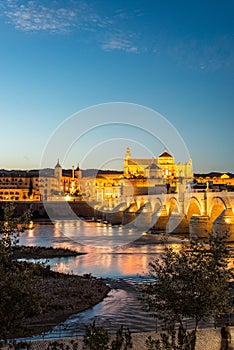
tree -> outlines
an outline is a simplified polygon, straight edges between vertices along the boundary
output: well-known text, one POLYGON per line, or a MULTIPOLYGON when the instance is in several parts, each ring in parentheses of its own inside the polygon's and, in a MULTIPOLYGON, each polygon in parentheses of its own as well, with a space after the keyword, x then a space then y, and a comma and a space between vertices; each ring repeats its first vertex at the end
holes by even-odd
POLYGON ((39 297, 31 287, 31 283, 33 270, 30 264, 23 262, 17 262, 12 259, 12 251, 14 247, 18 242, 19 234, 26 229, 31 218, 30 211, 26 211, 21 217, 15 217, 14 212, 15 208, 13 204, 10 204, 3 208, 3 215, 0 222, 0 338, 6 339, 6 338, 16 334, 21 328, 24 318, 39 312, 40 308, 39 297))
POLYGON ((110 344, 110 338, 108 332, 105 328, 96 326, 95 321, 86 327, 86 332, 83 339, 84 346, 83 347, 84 350, 125 350, 132 349, 132 342, 131 333, 128 327, 125 332, 122 325, 116 333, 115 338, 110 344))
POLYGON ((193 330, 189 332, 184 327, 180 326, 178 331, 177 333, 175 327, 169 328, 167 328, 167 332, 166 333, 162 333, 160 334, 161 338, 156 340, 154 339, 150 336, 146 339, 146 349, 149 350, 163 350, 167 349, 167 350, 171 349, 176 350, 193 350, 195 349, 196 339, 195 331, 193 330))
MULTIPOLYGON (((200 243, 191 241, 178 252, 174 252, 172 248, 165 246, 165 251, 161 258, 156 259, 150 263, 150 282, 142 287, 142 298, 147 309, 152 311, 156 317, 162 320, 172 339, 176 324, 183 330, 185 326, 183 322, 185 318, 190 318, 194 320, 194 336, 196 337, 199 322, 209 317, 217 317, 220 313, 228 311, 229 305, 229 281, 232 276, 232 271, 228 267, 228 260, 229 258, 228 249, 225 243, 226 236, 217 235, 219 236, 210 236, 208 244, 200 243)), ((179 349, 176 347, 170 347, 174 349, 179 349)))
POLYGON ((31 219, 31 214, 30 210, 25 211, 21 216, 15 217, 15 206, 11 203, 4 207, 2 213, 0 224, 0 263, 1 267, 6 266, 7 268, 7 264, 12 265, 12 250, 14 246, 18 243, 20 233, 21 233, 27 229, 31 219))

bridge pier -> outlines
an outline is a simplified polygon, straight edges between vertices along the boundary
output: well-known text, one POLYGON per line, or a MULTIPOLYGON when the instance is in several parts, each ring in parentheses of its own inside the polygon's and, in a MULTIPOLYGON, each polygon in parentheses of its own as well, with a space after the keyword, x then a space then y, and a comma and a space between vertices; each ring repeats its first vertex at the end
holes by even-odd
POLYGON ((141 229, 148 230, 151 228, 152 222, 152 212, 142 212, 140 213, 136 213, 136 217, 134 222, 134 226, 137 228, 141 229))
POLYGON ((234 215, 231 208, 228 208, 223 211, 214 222, 213 225, 213 234, 216 235, 227 235, 227 241, 233 242, 234 240, 234 215))
POLYGON ((130 223, 136 219, 136 215, 138 208, 136 202, 133 202, 130 206, 123 211, 123 219, 122 224, 125 225, 130 223))
POLYGON ((190 236, 192 239, 199 238, 207 238, 212 232, 212 223, 210 220, 209 216, 205 215, 198 216, 193 215, 190 219, 189 226, 189 230, 190 236))
POLYGON ((107 220, 110 224, 115 225, 121 225, 123 221, 123 211, 111 211, 106 213, 106 222, 107 220))
POLYGON ((172 214, 169 218, 166 228, 166 232, 168 233, 181 234, 188 234, 189 232, 189 223, 188 218, 183 215, 178 215, 172 214))
POLYGON ((190 237, 207 237, 212 231, 212 222, 214 222, 214 233, 218 230, 229 232, 231 236, 234 236, 234 220, 232 211, 226 212, 225 215, 217 220, 224 209, 230 208, 234 208, 234 192, 193 192, 191 193, 184 191, 183 184, 180 184, 180 192, 173 194, 141 195, 140 196, 119 198, 117 202, 109 203, 102 202, 94 211, 94 216, 96 220, 106 220, 114 225, 120 224, 125 225, 131 223, 140 229, 147 230, 151 228, 153 232, 164 232, 178 234, 190 232, 190 237), (114 203, 117 204, 113 209, 114 203))
POLYGON ((152 214, 152 227, 153 231, 161 232, 165 232, 166 231, 166 227, 169 219, 169 214, 168 216, 166 205, 162 205, 156 212, 152 214))

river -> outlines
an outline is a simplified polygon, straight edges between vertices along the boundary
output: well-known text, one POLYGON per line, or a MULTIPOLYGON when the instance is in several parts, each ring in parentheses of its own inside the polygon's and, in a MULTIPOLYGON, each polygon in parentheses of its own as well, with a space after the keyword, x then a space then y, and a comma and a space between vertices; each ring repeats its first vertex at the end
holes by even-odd
MULTIPOLYGON (((80 336, 84 334, 85 329, 85 325, 92 323, 94 319, 97 325, 106 327, 111 332, 115 332, 122 325, 129 327, 132 332, 139 332, 156 330, 158 325, 155 320, 147 313, 143 311, 136 292, 133 286, 142 281, 142 277, 147 274, 149 262, 155 257, 159 256, 163 250, 163 245, 159 235, 154 238, 156 244, 149 243, 143 244, 135 240, 140 237, 142 233, 131 228, 107 226, 103 224, 91 222, 90 223, 71 221, 62 221, 58 220, 54 224, 48 223, 35 224, 33 228, 23 233, 20 238, 20 244, 27 245, 33 245, 60 247, 67 247, 87 254, 74 257, 50 259, 48 262, 53 270, 61 272, 81 275, 90 273, 94 276, 104 278, 106 283, 110 285, 112 289, 104 300, 92 308, 81 313, 71 316, 63 324, 53 327, 51 331, 35 338, 38 339, 53 339, 57 337, 65 337, 80 336)), ((181 248, 181 238, 175 237, 169 243, 176 250, 181 248)))

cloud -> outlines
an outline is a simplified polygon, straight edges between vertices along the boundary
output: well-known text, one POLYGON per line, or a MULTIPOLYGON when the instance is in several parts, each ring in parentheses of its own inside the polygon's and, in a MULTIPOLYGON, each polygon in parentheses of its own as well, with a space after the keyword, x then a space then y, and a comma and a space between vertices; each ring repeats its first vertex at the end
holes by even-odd
POLYGON ((99 28, 106 24, 104 20, 102 24, 101 18, 94 13, 90 9, 83 1, 68 1, 66 6, 60 6, 59 1, 52 1, 45 3, 32 0, 30 1, 25 1, 22 3, 18 0, 7 0, 2 6, 4 14, 8 20, 8 23, 13 24, 16 29, 23 31, 45 31, 55 33, 64 33, 76 29, 91 30, 95 27, 99 28))
POLYGON ((119 50, 135 53, 139 51, 134 43, 133 34, 129 31, 124 32, 124 28, 128 22, 130 17, 129 14, 120 9, 108 16, 103 15, 101 16, 84 0, 68 0, 65 2, 60 0, 42 1, 31 0, 27 1, 13 0, 7 0, 1 3, 2 12, 7 20, 7 22, 15 27, 15 29, 26 32, 43 32, 57 34, 62 34, 74 31, 82 33, 87 32, 91 33, 93 42, 100 46, 104 51, 119 50))
POLYGON ((113 35, 108 39, 101 45, 102 49, 106 51, 119 50, 128 52, 137 53, 139 49, 134 45, 133 44, 131 40, 126 39, 118 37, 118 36, 113 35))

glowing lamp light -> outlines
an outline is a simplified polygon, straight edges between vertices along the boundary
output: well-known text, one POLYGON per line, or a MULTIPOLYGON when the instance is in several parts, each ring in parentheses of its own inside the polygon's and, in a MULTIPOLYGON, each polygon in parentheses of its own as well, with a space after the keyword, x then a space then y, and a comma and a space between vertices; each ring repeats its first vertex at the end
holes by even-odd
POLYGON ((65 198, 66 201, 70 201, 71 197, 70 195, 66 195, 65 198))

